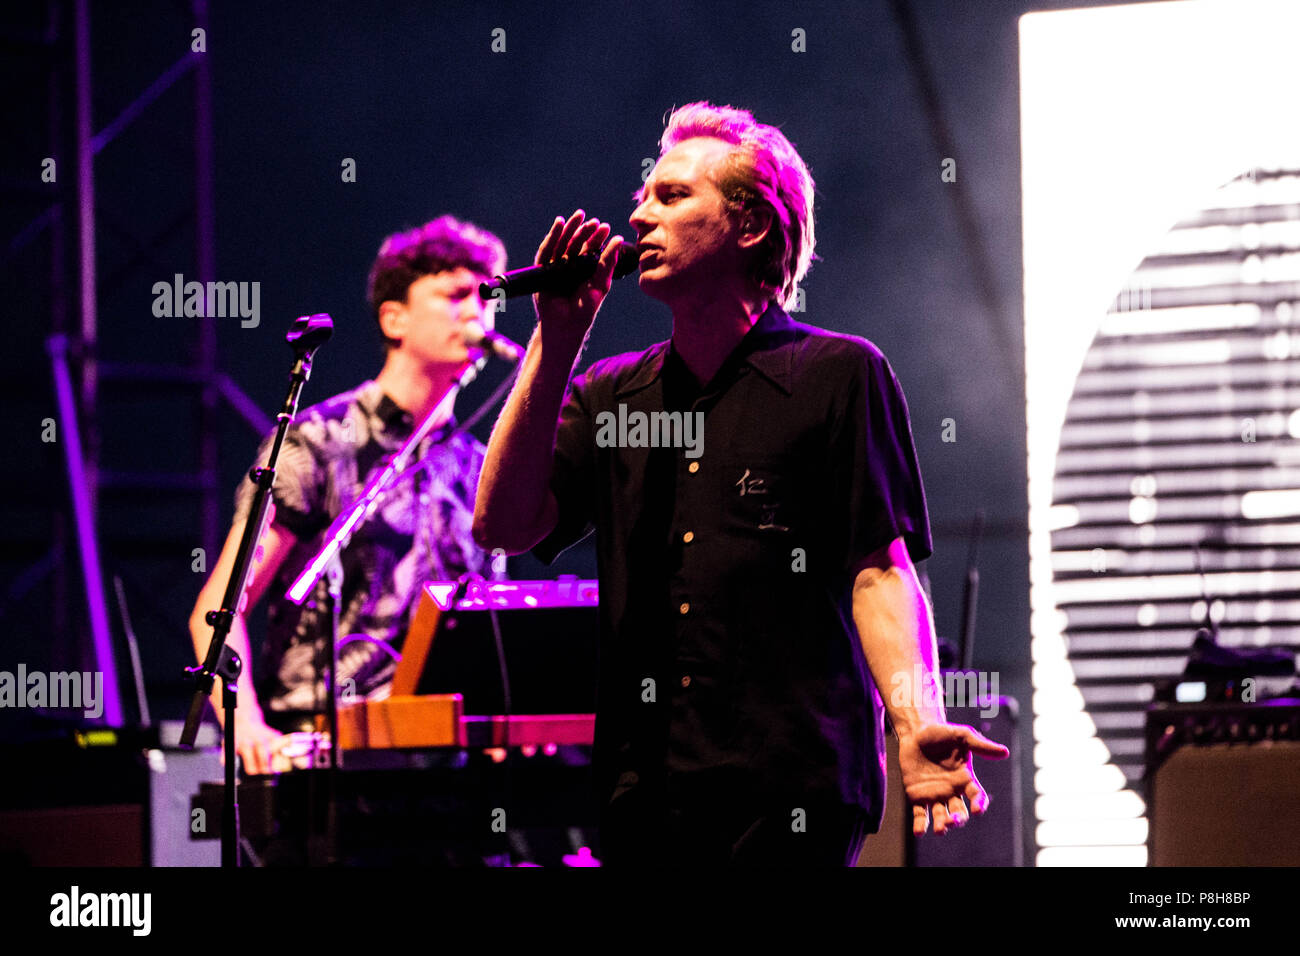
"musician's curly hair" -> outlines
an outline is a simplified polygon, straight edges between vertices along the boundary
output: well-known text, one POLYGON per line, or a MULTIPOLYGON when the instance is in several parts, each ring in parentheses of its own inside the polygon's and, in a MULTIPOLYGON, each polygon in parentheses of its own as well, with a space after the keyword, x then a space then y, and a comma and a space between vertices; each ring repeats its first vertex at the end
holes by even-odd
MULTIPOLYGON (((410 285, 424 276, 464 267, 481 276, 490 277, 505 271, 506 253, 503 243, 497 236, 471 223, 445 215, 420 227, 396 233, 384 239, 370 271, 367 287, 367 302, 378 325, 380 305, 386 301, 406 302, 410 285)), ((389 349, 400 343, 384 334, 380 325, 380 333, 389 349)))

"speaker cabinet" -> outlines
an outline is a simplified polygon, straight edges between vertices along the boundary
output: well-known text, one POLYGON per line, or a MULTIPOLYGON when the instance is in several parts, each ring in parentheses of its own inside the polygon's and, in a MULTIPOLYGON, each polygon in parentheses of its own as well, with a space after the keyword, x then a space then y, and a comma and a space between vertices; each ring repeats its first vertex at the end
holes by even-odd
POLYGON ((1152 708, 1147 715, 1147 785, 1149 858, 1152 866, 1300 866, 1300 819, 1290 808, 1300 787, 1300 701, 1228 705, 1165 705, 1152 708))

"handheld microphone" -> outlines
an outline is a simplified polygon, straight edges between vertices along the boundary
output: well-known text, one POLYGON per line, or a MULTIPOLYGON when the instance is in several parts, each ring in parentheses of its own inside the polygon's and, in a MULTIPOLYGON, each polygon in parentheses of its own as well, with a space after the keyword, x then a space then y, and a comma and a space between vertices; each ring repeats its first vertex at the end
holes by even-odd
POLYGON ((517 363, 525 352, 521 347, 506 337, 494 331, 487 331, 482 324, 476 321, 466 322, 462 329, 462 338, 467 346, 482 349, 507 362, 517 363))
MULTIPOLYGON (((506 272, 480 284, 480 296, 485 300, 491 300, 496 289, 504 290, 506 298, 542 293, 570 295, 594 274, 598 263, 597 254, 586 254, 576 257, 565 257, 551 263, 535 265, 506 272)), ((613 279, 620 279, 637 271, 639 257, 635 243, 625 240, 619 251, 613 272, 613 279)))

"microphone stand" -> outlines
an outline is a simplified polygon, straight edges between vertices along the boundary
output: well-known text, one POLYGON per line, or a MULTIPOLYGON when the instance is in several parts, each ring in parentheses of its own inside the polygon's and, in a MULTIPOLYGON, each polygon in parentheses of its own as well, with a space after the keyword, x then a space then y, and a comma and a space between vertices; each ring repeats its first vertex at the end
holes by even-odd
POLYGON ((251 558, 265 530, 269 514, 270 492, 273 486, 276 465, 285 435, 296 414, 302 387, 309 378, 315 350, 329 338, 333 329, 330 317, 323 313, 297 319, 286 338, 296 354, 285 404, 277 417, 278 426, 266 465, 249 471, 249 478, 257 487, 220 609, 206 612, 205 620, 214 630, 204 662, 199 666, 186 668, 187 673, 195 675, 197 685, 180 739, 181 747, 192 748, 203 712, 217 677, 222 679, 225 761, 221 863, 223 867, 238 867, 239 827, 235 764, 237 757, 235 725, 238 679, 242 671, 242 661, 226 642, 235 616, 243 599, 252 570, 251 558))
POLYGON ((968 552, 967 571, 963 590, 960 638, 959 667, 964 670, 970 670, 973 665, 976 611, 979 586, 979 573, 977 561, 978 550, 982 535, 985 518, 984 510, 980 507, 975 516, 968 552))

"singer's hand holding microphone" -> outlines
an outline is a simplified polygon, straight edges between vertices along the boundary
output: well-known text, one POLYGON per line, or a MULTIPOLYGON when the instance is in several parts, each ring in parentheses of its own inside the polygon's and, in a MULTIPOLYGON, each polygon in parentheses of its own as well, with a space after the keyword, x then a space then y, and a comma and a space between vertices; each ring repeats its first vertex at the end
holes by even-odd
POLYGON ((582 342, 614 279, 628 275, 637 270, 636 248, 617 235, 611 236, 611 226, 596 219, 586 219, 583 210, 576 210, 567 221, 558 216, 539 247, 534 266, 505 273, 482 285, 480 289, 483 299, 490 298, 496 289, 503 289, 508 297, 532 293, 543 332, 548 338, 554 335, 576 348, 582 342))
POLYGON ((575 260, 584 255, 599 255, 594 273, 570 295, 542 290, 533 297, 543 332, 554 331, 580 342, 586 335, 612 283, 619 250, 623 245, 622 237, 616 235, 610 240, 611 226, 596 219, 585 219, 583 210, 576 210, 566 222, 557 217, 540 246, 536 258, 537 265, 545 265, 563 259, 575 260))

